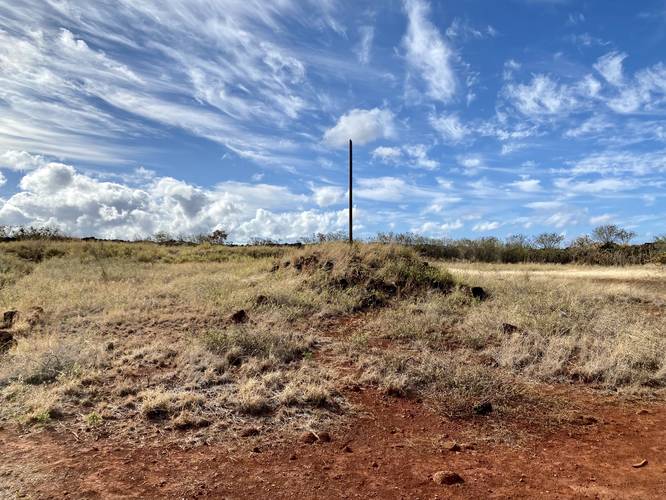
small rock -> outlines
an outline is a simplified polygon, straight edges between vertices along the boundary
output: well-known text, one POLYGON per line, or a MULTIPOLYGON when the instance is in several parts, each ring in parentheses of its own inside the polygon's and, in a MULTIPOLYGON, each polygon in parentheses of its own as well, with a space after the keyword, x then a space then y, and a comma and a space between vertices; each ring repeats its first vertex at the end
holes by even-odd
POLYGON ((475 414, 480 415, 487 415, 489 414, 494 410, 490 401, 484 401, 474 406, 473 410, 475 414))
POLYGON ((243 429, 240 434, 241 437, 249 437, 256 436, 260 434, 260 430, 254 427, 249 427, 244 429, 243 429))
POLYGON ((249 318, 247 313, 245 310, 241 309, 233 313, 229 318, 231 322, 238 324, 245 323, 247 322, 249 318))
POLYGON ((433 474, 432 479, 436 484, 443 485, 447 485, 460 484, 464 483, 463 478, 458 474, 454 472, 448 471, 439 471, 433 474))
POLYGON ((11 328, 18 318, 19 316, 19 311, 15 310, 9 310, 4 312, 3 317, 3 324, 4 324, 3 328, 11 328))
POLYGON ((343 452, 348 453, 352 453, 353 450, 352 449, 349 445, 345 445, 342 449, 343 452))
POLYGON ((633 464, 632 465, 633 468, 641 468, 648 464, 648 461, 645 459, 644 458, 641 462, 633 464))
POLYGON ((299 441, 306 444, 312 444, 317 441, 317 437, 313 432, 309 431, 304 431, 299 437, 299 441))
POLYGON ((645 409, 641 409, 637 411, 637 415, 646 415, 650 413, 649 410, 645 409))
POLYGON ((5 330, 0 330, 0 352, 9 348, 13 342, 14 339, 12 333, 9 332, 5 330))
POLYGON ((516 332, 520 329, 518 327, 512 324, 508 323, 502 323, 502 329, 503 333, 507 334, 511 334, 516 332))
POLYGON ((453 441, 444 441, 443 445, 445 449, 452 452, 456 452, 461 451, 461 447, 457 442, 453 441))
POLYGON ((257 446, 255 446, 252 450, 253 453, 261 453, 261 449, 257 446))
POLYGON ((378 468, 379 466, 379 464, 375 461, 373 461, 371 465, 374 468, 378 468))
POLYGON ((264 305, 268 303, 268 297, 262 294, 263 295, 258 295, 255 299, 255 303, 258 305, 264 305))
POLYGON ((295 454, 291 454, 289 458, 290 461, 293 461, 297 459, 297 455, 295 454))
POLYGON ((485 300, 488 296, 487 292, 481 287, 477 286, 471 288, 471 291, 472 297, 477 299, 481 301, 485 300))
POLYGON ((318 433, 318 435, 317 436, 319 441, 324 442, 329 442, 331 441, 331 437, 329 433, 325 431, 318 433))

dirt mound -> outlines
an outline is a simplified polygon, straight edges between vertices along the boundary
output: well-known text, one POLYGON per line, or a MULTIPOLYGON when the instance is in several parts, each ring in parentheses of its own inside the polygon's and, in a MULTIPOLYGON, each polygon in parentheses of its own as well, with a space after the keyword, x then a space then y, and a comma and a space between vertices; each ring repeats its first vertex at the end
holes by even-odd
POLYGON ((361 246, 333 243, 308 247, 294 252, 288 259, 274 265, 273 270, 290 270, 307 276, 307 283, 314 288, 321 288, 325 287, 342 290, 358 289, 361 294, 357 310, 384 305, 391 297, 402 297, 419 294, 432 290, 446 293, 452 291, 455 285, 453 277, 448 273, 430 265, 419 257, 412 249, 395 245, 365 245, 361 246))

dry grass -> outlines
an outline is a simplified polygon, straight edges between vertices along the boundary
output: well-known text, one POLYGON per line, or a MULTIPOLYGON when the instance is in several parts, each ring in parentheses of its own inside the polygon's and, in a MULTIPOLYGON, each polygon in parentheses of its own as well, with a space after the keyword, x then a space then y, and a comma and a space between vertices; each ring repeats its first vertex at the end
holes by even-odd
POLYGON ((426 264, 410 250, 396 246, 328 244, 287 251, 273 248, 169 247, 146 244, 63 242, 26 242, 19 245, 0 244, 0 303, 4 309, 20 309, 22 318, 10 329, 16 341, 0 358, 0 420, 42 425, 56 420, 75 428, 147 436, 155 429, 191 432, 203 440, 227 435, 249 425, 269 429, 294 430, 335 421, 349 408, 344 397, 346 384, 376 385, 397 396, 416 393, 450 416, 471 416, 476 403, 490 398, 498 414, 511 416, 540 404, 532 385, 545 381, 591 383, 600 388, 653 394, 666 385, 666 329, 663 280, 657 268, 604 269, 551 266, 457 266, 452 275, 441 264, 426 264), (337 335, 332 325, 363 310, 365 319, 347 335, 337 335), (474 299, 456 283, 481 286, 491 294, 487 301, 474 299), (227 316, 240 309, 247 311, 248 322, 235 325, 227 316), (24 313, 37 306, 44 310, 35 321, 24 313))

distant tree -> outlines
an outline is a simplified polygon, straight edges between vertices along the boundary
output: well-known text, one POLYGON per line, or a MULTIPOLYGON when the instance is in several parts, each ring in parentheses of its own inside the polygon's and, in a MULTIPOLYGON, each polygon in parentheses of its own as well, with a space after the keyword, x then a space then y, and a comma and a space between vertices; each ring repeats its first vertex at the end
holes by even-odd
POLYGON ((521 234, 514 234, 506 237, 506 243, 508 246, 523 247, 527 248, 531 246, 529 238, 525 235, 521 234))
POLYGON ((560 234, 556 233, 549 233, 545 232, 547 233, 542 233, 535 237, 534 241, 537 246, 542 249, 554 249, 559 248, 564 240, 564 236, 560 234))
POLYGON ((626 244, 637 235, 635 232, 626 230, 614 224, 609 224, 607 225, 603 225, 596 227, 593 231, 593 236, 596 241, 604 245, 613 244, 626 244))
POLYGON ((159 231, 155 233, 154 233, 151 239, 155 242, 160 244, 165 243, 172 240, 173 239, 171 235, 167 232, 165 231, 159 231))
POLYGON ((207 242, 214 244, 223 245, 227 240, 229 235, 228 232, 223 229, 217 229, 207 236, 207 242))
POLYGON ((576 237, 571 243, 572 248, 573 247, 580 248, 585 248, 594 245, 595 241, 588 235, 583 235, 576 237))

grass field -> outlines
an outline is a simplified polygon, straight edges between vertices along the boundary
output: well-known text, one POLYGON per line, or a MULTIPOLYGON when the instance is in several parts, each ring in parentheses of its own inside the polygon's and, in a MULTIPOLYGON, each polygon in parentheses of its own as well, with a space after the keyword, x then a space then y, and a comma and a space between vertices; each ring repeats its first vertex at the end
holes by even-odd
POLYGON ((168 441, 181 444, 226 443, 261 431, 261 436, 288 436, 353 426, 359 410, 354 391, 371 389, 396 401, 416 399, 436 414, 464 422, 493 411, 493 439, 516 439, 515 428, 547 429, 567 421, 577 407, 566 395, 583 387, 602 397, 643 401, 662 400, 666 379, 666 269, 655 266, 614 268, 543 265, 502 265, 426 262, 408 248, 386 245, 328 243, 300 248, 260 247, 234 248, 208 245, 172 247, 144 244, 40 241, 0 243, 1 304, 4 311, 18 310, 17 319, 5 325, 5 342, 0 355, 0 424, 28 434, 48 429, 78 437, 168 441))

